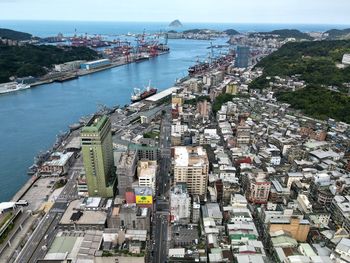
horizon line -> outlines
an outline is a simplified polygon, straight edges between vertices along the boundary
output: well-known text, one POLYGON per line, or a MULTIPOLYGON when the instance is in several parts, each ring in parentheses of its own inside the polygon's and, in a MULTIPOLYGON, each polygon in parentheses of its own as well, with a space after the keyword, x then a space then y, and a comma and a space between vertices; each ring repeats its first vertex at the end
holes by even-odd
MULTIPOLYGON (((272 25, 270 24, 283 25, 331 25, 346 26, 350 26, 350 22, 349 24, 343 23, 335 23, 305 22, 251 22, 222 22, 200 21, 196 21, 182 22, 179 18, 178 20, 183 24, 228 24, 232 25, 237 24, 237 25, 242 24, 267 24, 272 25)), ((71 20, 61 19, 63 20, 55 19, 29 19, 31 18, 23 19, 4 19, 0 18, 0 21, 35 21, 39 22, 43 21, 48 22, 95 22, 100 23, 98 22, 123 23, 166 23, 168 24, 175 20, 167 21, 135 21, 123 20, 125 21, 117 20, 84 20, 86 19, 78 20, 71 20)))

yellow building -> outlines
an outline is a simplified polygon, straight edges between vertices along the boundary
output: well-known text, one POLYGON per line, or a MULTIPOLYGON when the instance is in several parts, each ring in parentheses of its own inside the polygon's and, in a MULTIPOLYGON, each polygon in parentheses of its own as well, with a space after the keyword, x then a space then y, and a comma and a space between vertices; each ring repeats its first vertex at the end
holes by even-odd
POLYGON ((289 223, 270 223, 269 228, 269 232, 275 232, 281 230, 282 230, 288 233, 295 239, 300 242, 305 242, 307 238, 308 234, 310 230, 310 226, 309 221, 305 220, 300 220, 300 218, 294 217, 295 218, 292 217, 289 223))
POLYGON ((226 93, 230 94, 235 95, 238 93, 238 88, 236 84, 231 83, 227 85, 226 88, 226 93))

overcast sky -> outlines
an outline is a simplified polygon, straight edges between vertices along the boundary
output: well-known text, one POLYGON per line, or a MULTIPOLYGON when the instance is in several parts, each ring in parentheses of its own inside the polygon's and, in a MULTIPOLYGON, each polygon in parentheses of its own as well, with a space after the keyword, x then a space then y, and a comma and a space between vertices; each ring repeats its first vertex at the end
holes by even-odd
POLYGON ((99 21, 170 21, 177 18, 184 22, 215 22, 238 23, 296 23, 329 24, 350 24, 350 0, 170 0, 172 1, 164 0, 0 0, 0 19, 45 20, 76 20, 99 21))

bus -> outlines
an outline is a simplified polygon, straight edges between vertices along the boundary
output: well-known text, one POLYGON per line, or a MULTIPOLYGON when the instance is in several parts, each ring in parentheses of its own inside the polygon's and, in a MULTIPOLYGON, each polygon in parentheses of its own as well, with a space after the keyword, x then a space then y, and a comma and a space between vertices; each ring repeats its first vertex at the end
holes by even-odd
POLYGON ((26 200, 18 200, 20 201, 16 202, 16 205, 21 206, 28 206, 28 201, 26 200))

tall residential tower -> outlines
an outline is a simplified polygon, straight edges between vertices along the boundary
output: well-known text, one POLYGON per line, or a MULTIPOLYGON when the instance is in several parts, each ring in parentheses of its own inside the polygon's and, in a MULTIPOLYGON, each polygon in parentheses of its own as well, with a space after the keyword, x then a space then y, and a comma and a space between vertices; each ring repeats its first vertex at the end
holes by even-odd
POLYGON ((85 170, 89 196, 112 197, 114 196, 116 185, 116 177, 113 154, 113 147, 111 131, 111 124, 109 118, 106 116, 101 116, 95 115, 86 126, 82 128, 81 135, 82 150, 84 166, 85 170))
POLYGON ((209 163, 207 153, 203 147, 199 146, 177 146, 172 149, 173 153, 174 183, 184 183, 187 185, 188 193, 194 196, 199 196, 203 200, 206 194, 207 190, 208 177, 209 163))
POLYGON ((250 52, 250 48, 247 46, 238 46, 237 49, 236 57, 235 62, 235 67, 240 68, 245 68, 249 66, 250 52))

